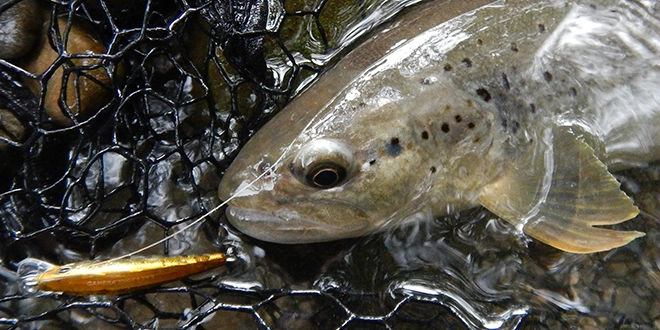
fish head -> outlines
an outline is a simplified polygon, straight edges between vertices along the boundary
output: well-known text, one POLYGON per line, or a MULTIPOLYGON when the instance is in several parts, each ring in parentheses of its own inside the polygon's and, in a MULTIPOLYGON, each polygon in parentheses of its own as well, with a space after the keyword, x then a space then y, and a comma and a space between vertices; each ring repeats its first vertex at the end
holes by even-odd
MULTIPOLYGON (((434 90, 420 84, 424 89, 414 101, 395 98, 383 103, 383 98, 364 93, 360 98, 347 97, 350 91, 344 93, 343 97, 313 115, 306 114, 298 104, 291 105, 263 127, 243 148, 224 176, 219 188, 219 197, 229 202, 226 214, 229 222, 241 232, 261 240, 280 243, 298 243, 319 242, 361 236, 376 231, 420 213, 428 213, 429 204, 446 206, 450 201, 437 201, 456 197, 455 167, 473 166, 460 159, 460 155, 477 153, 474 141, 480 140, 479 146, 488 145, 488 138, 473 138, 486 133, 484 112, 480 112, 476 104, 453 88, 445 90, 438 86, 434 90), (428 193, 435 187, 445 188, 440 195, 428 193), (445 97, 436 95, 439 88, 445 97), (444 103, 437 103, 439 97, 444 103)), ((476 163, 474 157, 466 162, 476 163)))
MULTIPOLYGON (((420 194, 409 190, 416 186, 423 191, 422 184, 428 174, 409 170, 397 171, 419 162, 415 153, 403 153, 400 138, 390 136, 373 136, 362 141, 351 138, 350 134, 343 136, 335 134, 314 137, 287 147, 280 157, 259 151, 258 143, 246 145, 237 159, 226 172, 219 189, 220 198, 229 199, 226 215, 231 224, 243 233, 261 240, 282 243, 301 243, 326 241, 365 235, 382 227, 410 204, 411 199, 418 199, 420 194)), ((269 139, 274 144, 278 143, 269 139)))

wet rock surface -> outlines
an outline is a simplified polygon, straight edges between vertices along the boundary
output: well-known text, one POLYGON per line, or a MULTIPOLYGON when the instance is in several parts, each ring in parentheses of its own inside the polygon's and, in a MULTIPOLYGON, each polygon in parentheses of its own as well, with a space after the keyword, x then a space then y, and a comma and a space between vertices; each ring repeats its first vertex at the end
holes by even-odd
POLYGON ((41 26, 41 19, 39 19, 41 12, 37 0, 19 1, 14 4, 14 1, 4 0, 0 2, 0 59, 15 59, 26 55, 33 49, 40 38, 41 26))

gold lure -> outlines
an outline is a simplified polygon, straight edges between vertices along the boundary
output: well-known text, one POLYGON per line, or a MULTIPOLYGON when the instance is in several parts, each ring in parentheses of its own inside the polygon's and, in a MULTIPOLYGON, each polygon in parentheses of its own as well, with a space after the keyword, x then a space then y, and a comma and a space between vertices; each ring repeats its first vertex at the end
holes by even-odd
MULTIPOLYGON (((155 246, 191 228, 224 206, 234 197, 232 196, 185 226, 165 237, 124 255, 113 259, 102 261, 82 261, 60 266, 54 265, 37 259, 29 258, 25 259, 19 263, 17 272, 19 277, 24 284, 24 289, 29 292, 58 292, 76 295, 120 294, 138 290, 177 280, 218 267, 235 259, 223 253, 213 253, 198 255, 165 257, 161 256, 128 258, 155 246)), ((262 173, 251 182, 245 189, 260 179, 266 173, 262 173)))
MULTIPOLYGON (((86 261, 73 263, 61 266, 53 266, 44 271, 31 274, 33 283, 30 283, 29 274, 25 276, 27 285, 36 287, 39 291, 59 292, 77 295, 114 294, 132 291, 154 286, 183 278, 215 268, 225 264, 228 258, 224 253, 212 253, 208 254, 185 256, 136 258, 101 261, 86 261)), ((28 262, 36 262, 33 258, 28 262)))

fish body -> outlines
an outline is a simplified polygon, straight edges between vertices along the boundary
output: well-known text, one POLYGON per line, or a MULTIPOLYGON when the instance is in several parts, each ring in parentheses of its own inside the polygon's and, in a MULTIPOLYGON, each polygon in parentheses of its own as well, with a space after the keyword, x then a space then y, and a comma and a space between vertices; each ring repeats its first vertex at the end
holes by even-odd
POLYGON ((85 261, 59 266, 55 266, 40 273, 34 279, 34 284, 39 291, 58 292, 77 295, 115 294, 137 290, 176 280, 215 268, 225 264, 228 258, 222 253, 212 253, 208 254, 190 256, 158 257, 122 259, 110 261, 85 261))
POLYGON ((246 145, 224 175, 218 195, 228 201, 227 218, 239 230, 258 239, 281 243, 320 242, 368 234, 406 221, 432 217, 482 205, 531 236, 565 251, 584 253, 606 250, 623 245, 644 234, 592 227, 623 222, 639 213, 608 170, 644 164, 660 157, 660 57, 660 21, 655 2, 607 1, 512 0, 489 3, 450 1, 433 1, 406 15, 348 55, 268 123, 246 145))

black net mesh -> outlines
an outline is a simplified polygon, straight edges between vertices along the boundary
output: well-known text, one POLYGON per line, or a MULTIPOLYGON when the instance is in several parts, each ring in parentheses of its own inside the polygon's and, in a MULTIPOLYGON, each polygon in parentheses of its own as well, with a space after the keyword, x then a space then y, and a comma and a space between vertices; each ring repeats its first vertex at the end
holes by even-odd
MULTIPOLYGON (((519 327, 524 328, 660 326, 659 285, 656 221, 647 218, 649 243, 636 243, 615 253, 591 257, 556 254, 542 247, 528 249, 508 227, 484 210, 475 210, 423 226, 406 227, 383 236, 307 246, 281 246, 255 241, 227 227, 219 211, 200 224, 145 252, 149 255, 188 254, 230 250, 241 260, 216 272, 143 291, 115 296, 80 297, 55 294, 35 297, 23 293, 15 274, 17 263, 29 256, 57 264, 89 259, 102 259, 122 255, 170 234, 219 204, 216 190, 223 172, 248 138, 306 84, 364 34, 415 1, 319 1, 91 0, 69 1, 4 0, 0 2, 0 43, 6 44, 0 58, 0 205, 0 256, 2 263, 0 290, 0 327, 17 329, 286 328, 404 329, 411 328, 519 327), (23 26, 18 44, 8 43, 11 24, 23 26), (633 298, 635 309, 624 305, 633 298), (466 296, 473 300, 466 309, 466 296)), ((620 177, 657 211, 658 166, 624 174, 620 177)))

